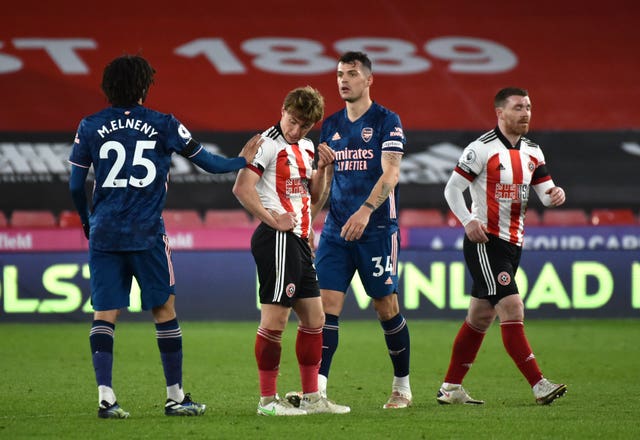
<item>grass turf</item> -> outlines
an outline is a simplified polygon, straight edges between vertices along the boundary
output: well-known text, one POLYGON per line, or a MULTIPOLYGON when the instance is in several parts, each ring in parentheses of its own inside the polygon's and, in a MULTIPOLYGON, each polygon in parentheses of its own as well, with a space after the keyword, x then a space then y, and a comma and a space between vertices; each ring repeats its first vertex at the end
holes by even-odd
MULTIPOLYGON (((152 323, 121 322, 117 326, 115 344, 114 386, 120 405, 132 414, 128 420, 103 420, 97 418, 97 395, 88 342, 89 323, 43 324, 0 324, 0 438, 95 438, 157 439, 187 437, 195 439, 263 439, 297 437, 304 439, 451 438, 499 439, 636 438, 639 431, 637 420, 640 409, 640 383, 637 379, 640 352, 637 348, 640 320, 528 320, 526 330, 541 368, 551 380, 568 383, 568 394, 549 406, 536 406, 530 389, 502 347, 498 325, 492 327, 464 385, 474 397, 486 400, 483 406, 439 406, 434 398, 447 367, 451 344, 461 322, 450 321, 410 321, 412 365, 411 380, 415 404, 407 410, 382 410, 390 391, 392 371, 379 325, 373 321, 342 321, 340 347, 334 360, 329 385, 329 398, 352 406, 351 414, 269 418, 255 415, 259 387, 253 351, 257 322, 181 322, 184 338, 184 388, 195 400, 209 405, 204 417, 170 418, 163 415, 165 386, 152 323)), ((278 388, 281 395, 300 388, 294 351, 295 323, 291 323, 283 337, 283 353, 278 388)))

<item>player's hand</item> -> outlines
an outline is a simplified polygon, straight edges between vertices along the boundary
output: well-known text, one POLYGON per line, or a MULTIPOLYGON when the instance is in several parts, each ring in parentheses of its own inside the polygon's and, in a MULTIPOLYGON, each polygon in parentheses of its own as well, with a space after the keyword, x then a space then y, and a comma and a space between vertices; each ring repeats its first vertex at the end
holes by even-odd
POLYGON ((367 207, 361 206, 347 221, 343 227, 342 227, 340 236, 347 241, 354 241, 360 239, 369 221, 372 210, 367 207))
POLYGON ((89 222, 85 222, 87 223, 82 224, 83 231, 85 236, 87 240, 89 240, 90 234, 90 226, 89 222))
POLYGON ((318 155, 318 169, 322 169, 329 165, 335 161, 335 154, 334 150, 330 148, 327 144, 323 142, 323 143, 319 144, 317 149, 318 155))
POLYGON ((275 217, 277 225, 276 229, 284 232, 292 230, 297 224, 297 220, 294 213, 290 212, 286 212, 282 214, 276 214, 275 217))
POLYGON ((556 186, 547 190, 545 193, 550 196, 550 207, 556 207, 562 205, 566 199, 564 190, 560 187, 556 186))
POLYGON ((472 219, 465 227, 465 232, 470 241, 477 243, 484 243, 488 242, 488 238, 486 234, 487 230, 487 227, 477 219, 472 219))
POLYGON ((256 134, 245 144, 239 154, 240 157, 244 157, 248 164, 253 161, 258 149, 262 144, 264 140, 260 134, 256 134))

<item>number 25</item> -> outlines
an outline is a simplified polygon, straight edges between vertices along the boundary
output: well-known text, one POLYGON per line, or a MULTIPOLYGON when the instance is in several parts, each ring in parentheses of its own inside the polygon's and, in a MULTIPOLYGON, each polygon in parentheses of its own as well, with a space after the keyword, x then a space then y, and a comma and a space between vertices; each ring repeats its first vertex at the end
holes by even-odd
POLYGON ((101 187, 108 188, 123 188, 127 186, 127 183, 132 186, 139 187, 145 187, 152 183, 156 175, 156 168, 154 162, 142 156, 145 149, 154 149, 156 141, 143 141, 141 140, 136 142, 136 146, 132 163, 134 166, 139 165, 144 167, 147 171, 145 175, 142 179, 130 176, 128 180, 124 178, 116 178, 125 163, 126 155, 125 147, 119 142, 115 141, 108 141, 101 146, 99 153, 101 159, 108 159, 110 151, 116 151, 116 157, 112 167, 101 187))

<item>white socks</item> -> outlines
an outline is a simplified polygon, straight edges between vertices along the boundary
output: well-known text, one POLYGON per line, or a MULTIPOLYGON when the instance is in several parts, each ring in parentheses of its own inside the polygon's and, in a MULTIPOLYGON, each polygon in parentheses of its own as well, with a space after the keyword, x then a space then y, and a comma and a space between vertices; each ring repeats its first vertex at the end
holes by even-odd
POLYGON ((99 384, 98 389, 99 397, 98 402, 100 405, 102 401, 106 401, 111 405, 113 405, 116 401, 115 393, 114 392, 112 388, 104 385, 100 385, 99 384))
POLYGON ((172 400, 178 403, 180 403, 184 400, 185 396, 183 389, 182 389, 178 383, 175 384, 167 387, 167 398, 172 400))
POLYGON ((410 396, 412 395, 410 386, 409 375, 402 377, 394 377, 392 385, 392 389, 400 392, 401 394, 410 396))
POLYGON ((325 398, 326 398, 327 394, 327 385, 328 379, 326 376, 319 374, 318 377, 318 392, 319 390, 321 396, 325 398))

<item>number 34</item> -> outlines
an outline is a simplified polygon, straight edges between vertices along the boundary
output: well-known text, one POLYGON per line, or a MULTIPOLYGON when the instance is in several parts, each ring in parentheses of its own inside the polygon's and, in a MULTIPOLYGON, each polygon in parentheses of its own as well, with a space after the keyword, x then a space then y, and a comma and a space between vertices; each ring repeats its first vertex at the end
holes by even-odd
POLYGON ((379 277, 382 276, 384 272, 392 272, 393 268, 390 256, 386 256, 386 261, 385 266, 381 265, 383 257, 378 256, 371 259, 375 266, 375 271, 371 274, 375 277, 379 277))

